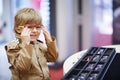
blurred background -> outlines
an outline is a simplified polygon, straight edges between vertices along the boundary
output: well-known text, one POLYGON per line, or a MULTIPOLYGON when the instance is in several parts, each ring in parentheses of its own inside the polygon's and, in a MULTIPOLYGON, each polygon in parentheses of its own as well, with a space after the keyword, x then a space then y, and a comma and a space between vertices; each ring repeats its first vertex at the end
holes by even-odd
MULTIPOLYGON (((70 56, 75 53, 89 48, 93 46, 101 46, 119 44, 120 42, 120 17, 120 1, 118 0, 0 0, 0 80, 10 80, 11 74, 9 70, 9 66, 4 48, 5 45, 15 38, 13 29, 14 23, 14 17, 17 11, 22 8, 27 7, 31 7, 38 10, 42 16, 43 20, 43 23, 53 36, 55 36, 57 40, 57 43, 59 51, 59 57, 57 62, 53 63, 48 63, 50 70, 51 76, 51 80, 60 80, 63 76, 63 64, 66 59, 70 56)), ((44 37, 42 33, 39 38, 44 41, 44 37)))

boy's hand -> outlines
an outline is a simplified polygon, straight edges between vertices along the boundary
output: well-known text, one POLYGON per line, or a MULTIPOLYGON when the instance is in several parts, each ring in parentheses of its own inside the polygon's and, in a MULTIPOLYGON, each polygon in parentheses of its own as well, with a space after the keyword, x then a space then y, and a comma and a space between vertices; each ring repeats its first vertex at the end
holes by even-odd
POLYGON ((21 38, 22 42, 28 45, 30 44, 30 35, 31 31, 27 28, 29 27, 25 27, 21 33, 21 38))
POLYGON ((45 40, 48 42, 52 42, 51 35, 50 34, 44 26, 42 24, 42 27, 41 27, 43 31, 44 37, 45 35, 45 40))

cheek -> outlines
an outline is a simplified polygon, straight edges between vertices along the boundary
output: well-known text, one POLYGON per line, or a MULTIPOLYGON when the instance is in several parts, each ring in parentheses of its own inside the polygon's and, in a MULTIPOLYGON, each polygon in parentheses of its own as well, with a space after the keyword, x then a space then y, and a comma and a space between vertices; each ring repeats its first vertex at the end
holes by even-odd
POLYGON ((37 34, 39 36, 41 32, 42 31, 38 31, 37 34))
POLYGON ((36 38, 38 38, 40 35, 40 31, 36 33, 34 34, 36 34, 36 38))

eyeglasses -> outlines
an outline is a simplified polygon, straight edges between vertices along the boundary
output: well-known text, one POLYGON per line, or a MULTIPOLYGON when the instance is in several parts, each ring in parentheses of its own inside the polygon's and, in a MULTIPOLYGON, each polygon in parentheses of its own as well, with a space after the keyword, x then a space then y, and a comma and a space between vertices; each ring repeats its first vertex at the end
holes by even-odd
POLYGON ((36 29, 37 30, 41 30, 41 26, 43 25, 33 24, 27 24, 23 26, 19 26, 18 28, 23 29, 24 27, 28 27, 28 29, 32 30, 36 29))

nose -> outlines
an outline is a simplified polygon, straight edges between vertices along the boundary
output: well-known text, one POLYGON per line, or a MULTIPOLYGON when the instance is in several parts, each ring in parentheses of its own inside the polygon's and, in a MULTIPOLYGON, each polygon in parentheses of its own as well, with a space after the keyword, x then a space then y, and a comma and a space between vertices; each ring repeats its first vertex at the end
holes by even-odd
POLYGON ((34 32, 38 31, 37 30, 34 26, 33 31, 34 32))

